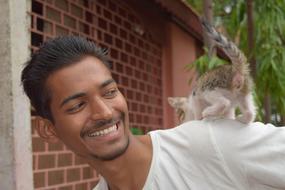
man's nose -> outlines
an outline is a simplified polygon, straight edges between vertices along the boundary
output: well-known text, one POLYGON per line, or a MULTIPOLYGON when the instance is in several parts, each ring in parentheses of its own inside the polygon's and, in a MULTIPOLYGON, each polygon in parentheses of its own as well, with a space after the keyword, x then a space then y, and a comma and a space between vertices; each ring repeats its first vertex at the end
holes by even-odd
POLYGON ((103 120, 112 119, 112 107, 105 102, 101 97, 96 97, 92 100, 91 105, 91 119, 94 120, 98 120, 105 119, 103 120))

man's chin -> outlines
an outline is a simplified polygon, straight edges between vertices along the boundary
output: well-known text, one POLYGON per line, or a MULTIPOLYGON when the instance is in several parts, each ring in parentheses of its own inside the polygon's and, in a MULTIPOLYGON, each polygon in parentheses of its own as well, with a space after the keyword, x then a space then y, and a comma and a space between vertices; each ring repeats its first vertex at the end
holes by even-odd
POLYGON ((101 161, 112 161, 118 158, 123 155, 126 151, 128 149, 130 141, 128 136, 126 142, 124 145, 124 146, 111 153, 103 155, 92 154, 91 156, 96 159, 100 160, 101 161))

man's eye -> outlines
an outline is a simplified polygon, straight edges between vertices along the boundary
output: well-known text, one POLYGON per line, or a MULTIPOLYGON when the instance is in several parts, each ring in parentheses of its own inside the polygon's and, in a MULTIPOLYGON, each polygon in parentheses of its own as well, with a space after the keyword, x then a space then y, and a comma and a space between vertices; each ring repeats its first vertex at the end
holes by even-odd
POLYGON ((85 102, 81 102, 77 104, 76 104, 70 108, 66 110, 68 114, 69 113, 76 113, 76 112, 81 110, 81 107, 82 109, 85 104, 85 102))
POLYGON ((108 91, 103 95, 105 98, 111 98, 115 97, 118 91, 118 89, 112 89, 108 91))

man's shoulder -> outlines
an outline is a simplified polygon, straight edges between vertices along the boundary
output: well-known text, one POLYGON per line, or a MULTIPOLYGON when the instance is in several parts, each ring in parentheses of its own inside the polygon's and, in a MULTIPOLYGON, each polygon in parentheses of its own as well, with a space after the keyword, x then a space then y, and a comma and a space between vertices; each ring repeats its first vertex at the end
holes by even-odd
POLYGON ((204 137, 215 134, 219 134, 220 133, 224 135, 228 135, 231 136, 231 135, 247 133, 248 134, 257 133, 261 133, 255 131, 262 130, 266 131, 271 130, 268 128, 277 128, 271 125, 266 125, 262 123, 258 122, 247 124, 242 123, 235 120, 230 119, 208 118, 209 119, 197 120, 189 121, 182 124, 173 128, 168 129, 158 130, 150 132, 152 138, 163 137, 172 138, 183 137, 186 135, 191 138, 195 138, 195 136, 199 137, 203 136, 204 137), (265 129, 260 129, 262 128, 267 128, 265 129))
POLYGON ((149 133, 172 133, 176 131, 192 130, 196 128, 205 127, 203 128, 207 127, 208 122, 206 121, 208 120, 191 120, 193 121, 188 121, 174 127, 173 128, 163 129, 152 131, 149 133))

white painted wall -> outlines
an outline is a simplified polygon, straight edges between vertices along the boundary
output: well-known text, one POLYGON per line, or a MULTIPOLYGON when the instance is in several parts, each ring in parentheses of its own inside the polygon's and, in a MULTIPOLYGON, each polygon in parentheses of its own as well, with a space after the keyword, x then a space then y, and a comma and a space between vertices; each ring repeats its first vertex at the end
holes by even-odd
POLYGON ((30 33, 28 29, 30 25, 30 17, 27 12, 30 8, 31 4, 31 0, 0 0, 0 73, 0 190, 33 190, 32 159, 30 114, 30 106, 28 101, 23 92, 20 82, 20 77, 23 64, 29 56, 30 52, 28 46, 30 43, 30 33))

